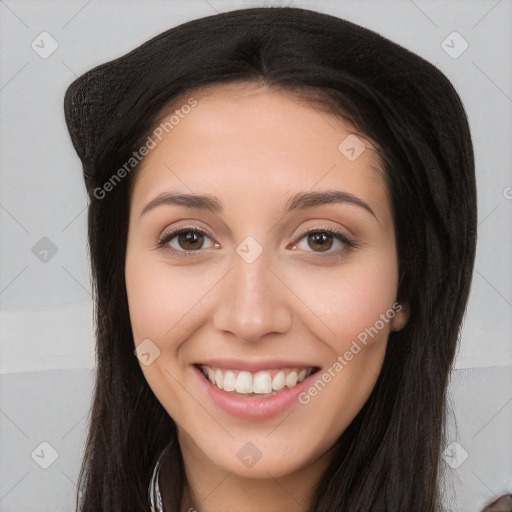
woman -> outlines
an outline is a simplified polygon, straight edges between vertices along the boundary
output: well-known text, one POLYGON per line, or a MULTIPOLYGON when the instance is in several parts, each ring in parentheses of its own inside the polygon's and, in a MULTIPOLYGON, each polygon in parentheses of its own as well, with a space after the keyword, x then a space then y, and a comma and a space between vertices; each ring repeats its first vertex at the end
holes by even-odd
POLYGON ((69 87, 65 99, 66 122, 81 162, 89 198, 89 242, 95 291, 98 365, 93 411, 79 485, 83 492, 79 511, 149 510, 179 511, 196 510, 426 511, 441 511, 438 465, 444 442, 445 390, 470 287, 476 240, 476 198, 473 151, 467 120, 460 99, 445 76, 425 60, 371 31, 331 16, 297 8, 261 8, 240 10, 191 21, 163 33, 124 56, 86 72, 69 87))

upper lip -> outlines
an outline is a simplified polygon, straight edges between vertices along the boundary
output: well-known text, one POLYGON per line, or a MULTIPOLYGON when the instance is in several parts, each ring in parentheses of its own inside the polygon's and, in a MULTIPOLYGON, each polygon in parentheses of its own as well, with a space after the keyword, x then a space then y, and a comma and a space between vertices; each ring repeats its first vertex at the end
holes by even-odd
POLYGON ((193 363, 197 366, 205 365, 213 368, 228 369, 235 369, 244 371, 255 372, 263 370, 267 370, 289 368, 296 368, 300 369, 305 368, 319 368, 319 366, 314 364, 287 360, 253 360, 227 359, 209 359, 193 363))

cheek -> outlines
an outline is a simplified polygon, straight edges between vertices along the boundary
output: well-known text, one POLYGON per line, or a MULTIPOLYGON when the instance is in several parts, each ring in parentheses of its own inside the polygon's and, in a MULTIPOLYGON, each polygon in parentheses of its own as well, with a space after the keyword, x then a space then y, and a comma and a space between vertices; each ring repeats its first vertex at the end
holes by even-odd
POLYGON ((131 323, 135 341, 137 342, 144 338, 159 340, 164 338, 171 339, 166 336, 183 319, 190 320, 194 315, 194 304, 197 304, 201 297, 201 289, 191 284, 197 281, 186 272, 173 271, 163 263, 133 257, 127 260, 126 269, 126 284, 131 323))
POLYGON ((183 398, 180 385, 176 384, 176 380, 182 380, 178 376, 176 364, 181 340, 184 338, 183 327, 194 315, 194 305, 199 301, 200 293, 195 287, 186 286, 191 280, 171 271, 168 266, 135 253, 126 255, 125 276, 130 318, 134 341, 136 346, 148 338, 160 349, 160 354, 150 365, 140 364, 145 378, 156 397, 172 417, 181 418, 183 414, 183 398))
POLYGON ((398 275, 395 253, 391 251, 382 253, 378 256, 374 254, 356 259, 345 265, 341 265, 328 271, 304 272, 299 280, 295 274, 293 288, 312 314, 306 316, 310 330, 339 353, 342 353, 351 342, 368 329, 377 326, 379 333, 367 338, 370 344, 386 339, 390 328, 389 321, 394 315, 391 310, 396 298, 398 275), (383 325, 381 314, 389 318, 383 325))
POLYGON ((146 266, 138 263, 135 257, 127 260, 125 273, 127 294, 130 313, 130 318, 134 337, 136 344, 144 338, 156 339, 160 336, 164 328, 164 312, 167 308, 172 309, 172 305, 167 303, 168 298, 164 293, 166 288, 161 280, 157 279, 155 272, 146 266))

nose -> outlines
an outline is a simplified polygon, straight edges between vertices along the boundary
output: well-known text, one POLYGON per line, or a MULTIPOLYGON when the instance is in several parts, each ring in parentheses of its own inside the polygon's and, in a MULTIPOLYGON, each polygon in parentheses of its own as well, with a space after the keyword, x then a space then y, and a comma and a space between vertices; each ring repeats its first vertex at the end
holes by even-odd
POLYGON ((276 271, 270 268, 264 251, 255 261, 249 263, 235 253, 232 269, 222 281, 213 317, 213 324, 215 328, 225 334, 230 333, 246 343, 252 343, 267 339, 266 335, 288 332, 292 323, 292 310, 289 302, 290 292, 280 279, 276 278, 276 271))

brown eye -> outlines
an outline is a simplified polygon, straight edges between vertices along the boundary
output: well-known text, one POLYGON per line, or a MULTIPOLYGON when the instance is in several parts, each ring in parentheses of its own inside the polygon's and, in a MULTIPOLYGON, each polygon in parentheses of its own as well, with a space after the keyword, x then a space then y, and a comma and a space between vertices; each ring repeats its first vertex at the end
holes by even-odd
POLYGON ((319 252, 328 251, 332 247, 333 243, 333 239, 332 235, 326 232, 319 232, 308 235, 308 246, 312 249, 316 251, 321 251, 319 252))
POLYGON ((346 235, 340 232, 327 229, 315 229, 305 233, 299 241, 293 245, 293 249, 300 249, 303 251, 311 253, 317 256, 328 257, 332 256, 334 257, 342 255, 351 249, 358 248, 358 244, 346 235))
POLYGON ((182 232, 176 236, 180 247, 185 250, 195 250, 200 249, 204 241, 204 236, 200 233, 196 231, 185 231, 187 232, 182 232))
MULTIPOLYGON (((204 252, 203 249, 211 248, 212 247, 212 238, 206 233, 199 229, 193 228, 182 228, 163 235, 161 239, 158 242, 158 247, 178 257, 183 256, 191 255, 191 253, 200 253, 204 252), (207 242, 205 248, 205 241, 207 242)), ((219 244, 214 243, 213 246, 219 247, 219 244)))

